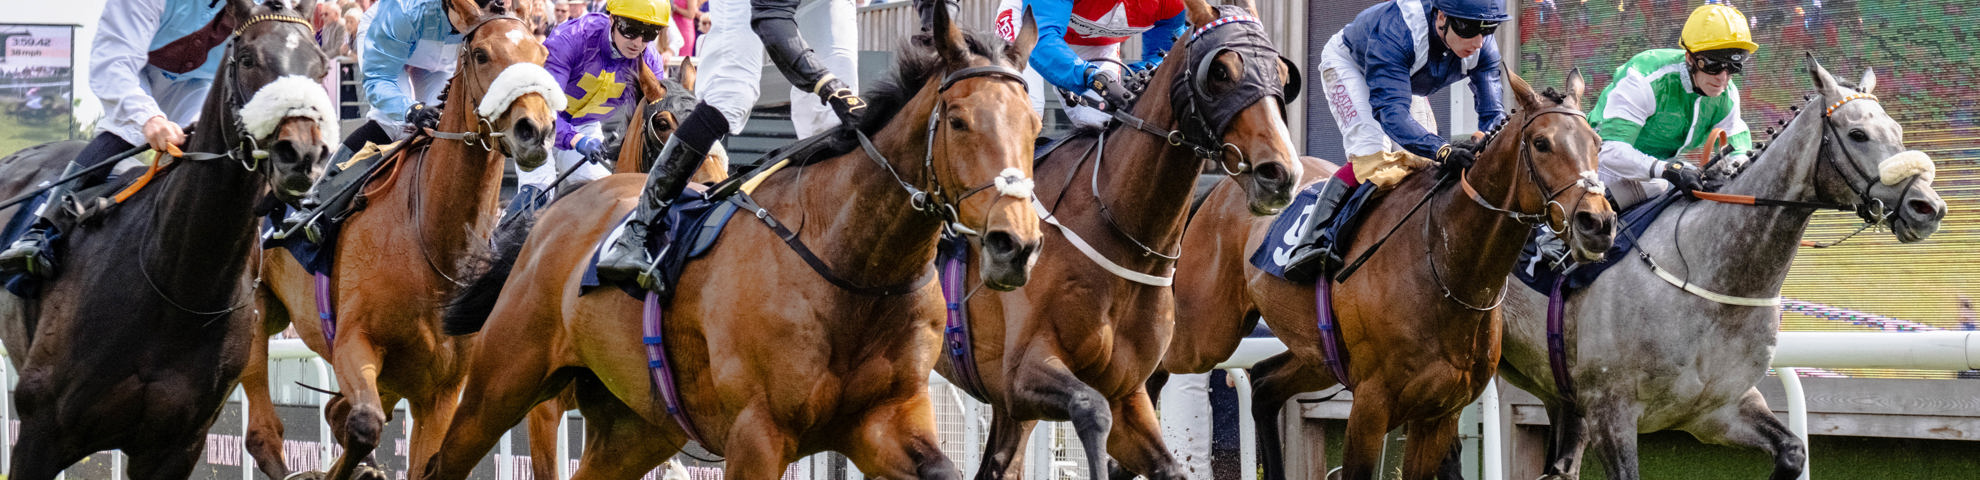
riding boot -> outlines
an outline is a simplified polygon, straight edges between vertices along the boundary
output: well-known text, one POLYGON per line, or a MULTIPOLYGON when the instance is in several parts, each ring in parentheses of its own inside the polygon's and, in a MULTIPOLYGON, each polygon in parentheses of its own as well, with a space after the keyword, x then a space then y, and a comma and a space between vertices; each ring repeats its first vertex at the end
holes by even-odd
POLYGON ((1304 230, 1284 270, 1285 278, 1291 281, 1302 283, 1312 281, 1324 271, 1331 271, 1339 267, 1339 254, 1333 251, 1333 240, 1336 236, 1330 230, 1340 206, 1349 195, 1350 188, 1345 181, 1337 177, 1329 177, 1326 185, 1322 186, 1313 206, 1313 214, 1302 226, 1304 230))
MULTIPOLYGON (((70 187, 77 181, 52 185, 46 192, 36 218, 30 228, 21 237, 0 253, 0 271, 11 273, 25 272, 40 278, 51 278, 54 274, 54 259, 46 250, 50 234, 54 227, 55 216, 66 210, 62 205, 74 188, 70 187)), ((73 162, 62 173, 65 177, 85 167, 73 162)))
POLYGON ((598 260, 597 272, 601 281, 623 284, 631 280, 643 288, 667 295, 653 270, 655 261, 646 255, 647 236, 656 228, 665 228, 661 221, 669 207, 680 194, 695 171, 706 158, 708 148, 727 133, 728 123, 718 110, 703 102, 683 121, 681 127, 669 138, 649 173, 638 203, 623 232, 598 260))

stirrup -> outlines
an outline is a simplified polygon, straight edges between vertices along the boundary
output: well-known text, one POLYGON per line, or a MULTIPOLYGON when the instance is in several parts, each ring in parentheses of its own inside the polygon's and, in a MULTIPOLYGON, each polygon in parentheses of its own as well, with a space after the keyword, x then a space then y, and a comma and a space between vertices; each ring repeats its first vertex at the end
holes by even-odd
POLYGON ((24 273, 37 278, 52 278, 55 272, 53 259, 48 255, 47 235, 45 231, 37 235, 33 230, 0 252, 0 271, 12 273, 24 273), (39 240, 30 242, 29 238, 37 238, 39 240))

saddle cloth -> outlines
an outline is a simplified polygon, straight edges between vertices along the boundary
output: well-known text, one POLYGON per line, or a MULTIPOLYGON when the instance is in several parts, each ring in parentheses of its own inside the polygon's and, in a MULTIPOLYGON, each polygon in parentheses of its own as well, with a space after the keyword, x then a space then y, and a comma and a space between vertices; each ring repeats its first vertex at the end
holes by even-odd
POLYGON ((1602 262, 1580 265, 1565 272, 1561 271, 1565 262, 1558 261, 1566 252, 1560 252, 1561 243, 1544 229, 1535 228, 1529 240, 1522 250, 1514 271, 1515 276, 1535 291, 1550 292, 1555 282, 1564 278, 1563 292, 1587 287, 1602 273, 1613 266, 1633 250, 1637 241, 1661 213, 1682 196, 1680 192, 1673 190, 1662 195, 1640 203, 1623 212, 1620 218, 1622 228, 1602 262))
POLYGON ((1272 222, 1268 236, 1251 255, 1249 260, 1253 266, 1268 274, 1284 279, 1286 265, 1290 262, 1292 254, 1306 228, 1306 222, 1321 220, 1313 218, 1319 190, 1327 182, 1318 182, 1300 191, 1289 205, 1272 222))
MULTIPOLYGON (((720 236, 729 220, 739 208, 736 203, 720 200, 708 200, 700 190, 688 189, 670 206, 660 225, 652 227, 645 246, 648 258, 658 257, 662 283, 675 286, 687 262, 704 254, 720 236), (674 245, 686 245, 686 248, 666 248, 674 245)), ((616 222, 616 227, 595 246, 580 284, 586 288, 604 285, 597 276, 597 262, 601 255, 622 235, 631 216, 630 212, 616 222)), ((644 299, 646 291, 636 285, 616 285, 635 299, 644 299)))
MULTIPOLYGON (((273 238, 279 231, 292 227, 283 221, 295 210, 285 205, 275 208, 264 220, 263 236, 264 248, 281 248, 287 250, 308 273, 315 274, 327 274, 333 265, 336 240, 344 222, 367 206, 367 199, 360 193, 364 187, 381 178, 388 178, 397 172, 395 167, 402 155, 385 155, 400 145, 396 143, 381 145, 369 143, 349 160, 331 165, 329 171, 316 187, 316 192, 325 192, 318 214, 298 234, 279 239, 273 238)), ((406 150, 423 147, 422 140, 407 140, 416 143, 406 146, 406 150)))

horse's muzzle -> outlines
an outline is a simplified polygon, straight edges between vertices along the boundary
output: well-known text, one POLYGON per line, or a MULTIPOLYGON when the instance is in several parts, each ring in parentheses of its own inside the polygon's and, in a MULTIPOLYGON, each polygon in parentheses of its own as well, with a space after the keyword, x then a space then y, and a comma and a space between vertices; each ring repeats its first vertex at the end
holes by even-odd
POLYGON ((527 118, 522 118, 515 121, 501 139, 508 154, 512 156, 520 167, 532 170, 547 163, 549 152, 548 142, 550 135, 545 126, 537 125, 535 121, 527 118))
POLYGON ((980 264, 980 273, 985 286, 1000 291, 1011 291, 1026 284, 1032 267, 1036 260, 1038 245, 1036 241, 1028 242, 1021 241, 1016 235, 1002 231, 991 231, 982 235, 980 243, 982 252, 985 261, 980 264))

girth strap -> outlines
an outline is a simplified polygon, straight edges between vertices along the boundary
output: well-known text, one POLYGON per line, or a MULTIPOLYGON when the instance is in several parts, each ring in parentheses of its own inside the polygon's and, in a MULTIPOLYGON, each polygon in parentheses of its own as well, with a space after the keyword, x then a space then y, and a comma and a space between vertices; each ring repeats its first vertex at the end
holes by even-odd
POLYGON ((900 295, 915 291, 925 286, 937 276, 932 270, 922 275, 917 279, 903 284, 876 286, 859 285, 836 274, 802 242, 797 233, 788 229, 767 210, 759 205, 748 194, 738 193, 730 196, 728 200, 744 210, 751 212, 781 239, 820 276, 837 287, 859 295, 880 297, 900 295))

